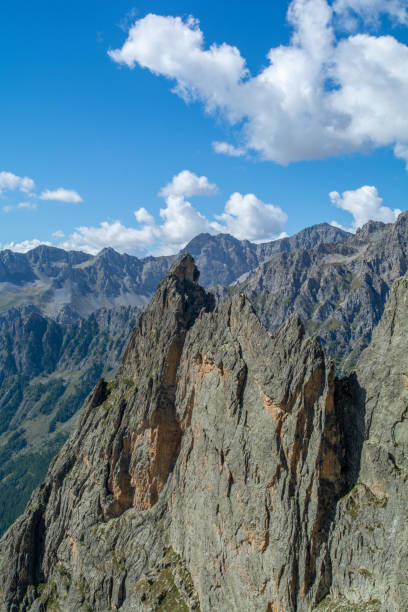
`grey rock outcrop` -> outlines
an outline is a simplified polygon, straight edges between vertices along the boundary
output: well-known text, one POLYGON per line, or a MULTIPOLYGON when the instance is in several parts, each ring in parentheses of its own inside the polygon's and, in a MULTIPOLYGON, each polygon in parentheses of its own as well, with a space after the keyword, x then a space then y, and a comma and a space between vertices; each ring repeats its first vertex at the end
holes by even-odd
POLYGON ((340 486, 340 434, 334 401, 334 372, 317 341, 307 337, 297 316, 275 336, 267 334, 244 295, 214 311, 214 299, 196 284, 198 273, 190 256, 186 255, 172 268, 139 321, 128 346, 120 372, 111 386, 100 383, 86 404, 77 427, 50 468, 44 483, 33 495, 23 516, 8 530, 0 544, 1 597, 6 610, 34 610, 58 604, 60 609, 127 610, 155 609, 158 600, 174 597, 183 607, 167 609, 195 609, 198 601, 202 609, 293 610, 324 595, 330 582, 327 540, 340 486))
POLYGON ((318 336, 327 352, 335 361, 338 372, 350 372, 355 366, 362 351, 370 341, 373 328, 377 325, 383 313, 393 282, 408 271, 408 213, 402 213, 394 224, 388 224, 369 222, 354 235, 350 235, 347 241, 328 244, 322 242, 308 249, 300 249, 276 254, 252 271, 235 289, 248 295, 262 321, 268 329, 273 330, 283 325, 289 314, 296 313, 301 317, 309 334, 318 336))
MULTIPOLYGON (((197 610, 289 612, 330 611, 405 612, 408 607, 407 475, 408 435, 406 412, 408 399, 407 331, 408 276, 395 282, 384 314, 353 374, 336 380, 334 366, 315 337, 308 336, 298 315, 294 314, 273 334, 264 328, 247 297, 239 294, 215 308, 214 298, 198 285, 198 271, 191 256, 185 255, 173 265, 138 322, 127 347, 120 370, 111 384, 101 379, 85 403, 78 424, 52 464, 42 485, 33 494, 25 511, 0 540, 0 602, 6 612, 53 610, 197 610)), ((404 254, 395 255, 395 243, 406 234, 401 218, 389 235, 389 226, 374 225, 365 229, 381 245, 375 251, 387 258, 374 264, 390 277, 405 266, 404 254)))
MULTIPOLYGON (((112 248, 103 249, 97 256, 42 245, 25 254, 8 251, 0 252, 0 535, 22 511, 32 490, 43 479, 50 461, 64 442, 75 421, 78 409, 100 376, 112 377, 118 368, 123 349, 142 309, 176 256, 139 258, 115 252, 112 248)), ((216 236, 202 234, 193 239, 187 248, 193 252, 199 262, 204 286, 235 281, 277 252, 310 247, 322 242, 341 242, 347 240, 347 233, 322 223, 302 231, 292 237, 258 245, 223 234, 216 236)))
POLYGON ((344 596, 351 605, 376 600, 385 612, 400 612, 408 609, 408 544, 407 533, 408 511, 408 362, 407 358, 408 338, 408 276, 395 283, 379 326, 374 331, 372 342, 362 355, 349 389, 354 400, 346 409, 345 432, 347 444, 358 453, 348 453, 349 491, 339 502, 331 537, 331 562, 334 569, 331 596, 333 602, 344 596))

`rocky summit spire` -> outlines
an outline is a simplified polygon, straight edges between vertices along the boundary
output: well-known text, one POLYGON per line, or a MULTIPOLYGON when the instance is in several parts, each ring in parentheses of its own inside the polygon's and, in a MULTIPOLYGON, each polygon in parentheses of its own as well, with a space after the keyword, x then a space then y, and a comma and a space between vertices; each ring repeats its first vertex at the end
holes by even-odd
POLYGON ((240 295, 214 309, 214 299, 197 284, 198 272, 190 255, 183 255, 164 278, 133 332, 118 375, 113 382, 100 381, 84 405, 78 426, 51 466, 44 482, 33 494, 24 513, 0 540, 0 609, 8 612, 113 610, 130 611, 172 610, 298 612, 352 608, 350 601, 377 612, 379 598, 384 599, 383 612, 406 610, 406 539, 401 535, 406 525, 406 407, 407 377, 405 372, 407 283, 400 282, 370 350, 365 353, 354 378, 339 382, 317 339, 308 337, 298 316, 292 316, 274 336, 265 330, 246 296, 240 295), (387 346, 378 364, 379 345, 387 346))
POLYGON ((199 273, 191 256, 185 253, 169 270, 135 328, 124 356, 122 367, 112 384, 100 381, 83 408, 79 424, 50 468, 45 482, 33 495, 25 514, 7 534, 3 551, 6 555, 5 602, 16 609, 26 609, 38 595, 38 585, 49 581, 50 574, 56 569, 58 543, 71 533, 73 550, 78 550, 78 528, 107 522, 132 507, 142 510, 150 508, 156 503, 177 457, 180 446, 181 430, 176 418, 175 405, 176 377, 187 330, 191 327, 201 311, 208 312, 214 308, 214 298, 197 284, 199 273))

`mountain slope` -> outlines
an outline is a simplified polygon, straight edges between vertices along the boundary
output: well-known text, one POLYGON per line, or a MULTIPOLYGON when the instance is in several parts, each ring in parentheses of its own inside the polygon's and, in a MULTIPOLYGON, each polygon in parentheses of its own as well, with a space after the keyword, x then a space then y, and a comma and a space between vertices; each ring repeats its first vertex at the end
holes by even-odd
POLYGON ((349 610, 379 612, 401 612, 407 609, 407 468, 407 332, 408 276, 396 283, 370 346, 362 354, 355 374, 339 381, 316 338, 307 337, 299 317, 294 316, 274 335, 266 332, 244 294, 214 308, 214 299, 197 285, 198 273, 190 256, 185 255, 170 270, 133 332, 118 375, 110 385, 101 379, 87 400, 77 427, 51 466, 44 483, 33 493, 25 512, 0 540, 0 601, 7 610, 152 610, 273 610, 289 612, 349 610))
MULTIPOLYGON (((115 252, 112 248, 105 248, 96 256, 74 251, 67 252, 61 249, 42 245, 24 254, 7 251, 0 252, 0 314, 11 308, 24 305, 35 306, 46 316, 68 323, 88 316, 101 308, 109 308, 122 305, 144 307, 152 296, 157 286, 177 256, 139 258, 115 252)), ((226 234, 215 236, 203 234, 193 239, 184 250, 195 256, 202 270, 204 286, 231 283, 244 273, 254 268, 276 251, 292 250, 301 246, 308 248, 321 242, 344 241, 349 234, 325 224, 306 229, 292 237, 260 245, 238 240, 226 234)))
MULTIPOLYGON (((6 251, 0 253, 0 534, 14 520, 23 509, 32 490, 44 476, 49 462, 61 446, 72 426, 77 411, 101 374, 111 376, 118 366, 121 353, 139 314, 139 305, 145 306, 174 257, 151 257, 143 259, 117 253, 112 249, 105 249, 95 257, 81 252, 67 252, 53 247, 41 246, 25 254, 6 251)), ((199 235, 186 247, 196 255, 202 269, 205 285, 234 281, 276 251, 310 246, 322 241, 344 241, 349 234, 325 224, 305 229, 292 237, 260 245, 238 240, 228 235, 199 235)))
POLYGON ((43 479, 50 461, 64 442, 74 422, 77 411, 101 375, 113 376, 119 365, 123 351, 140 313, 139 308, 125 307, 99 311, 74 324, 67 326, 45 317, 34 307, 24 307, 11 310, 0 318, 0 534, 22 512, 33 489, 43 479))
POLYGON ((408 275, 394 284, 386 309, 379 325, 374 331, 372 342, 361 356, 354 379, 346 382, 346 393, 342 393, 345 409, 345 428, 349 461, 348 470, 350 491, 339 503, 331 538, 331 560, 336 570, 333 574, 332 599, 336 601, 341 595, 351 602, 377 600, 383 604, 382 610, 402 611, 408 608, 408 540, 407 533, 408 511, 408 362, 407 358, 408 340, 408 275))
POLYGON ((339 371, 351 371, 361 352, 369 343, 373 329, 380 319, 393 282, 408 271, 408 213, 402 213, 395 224, 369 223, 344 243, 319 244, 307 250, 303 249, 276 254, 249 274, 242 282, 237 284, 235 291, 248 295, 261 319, 268 329, 275 329, 283 324, 289 314, 297 313, 304 322, 308 333, 318 335, 329 354, 334 358, 339 371))
POLYGON ((121 255, 110 248, 103 250, 95 256, 73 251, 67 252, 61 249, 42 245, 24 254, 7 251, 0 252, 0 312, 5 312, 11 307, 26 305, 34 305, 46 316, 68 323, 88 316, 99 309, 120 306, 143 306, 148 302, 158 283, 165 273, 174 257, 149 257, 142 260, 125 254, 121 255))
POLYGON ((244 274, 254 269, 276 253, 283 252, 290 252, 300 248, 309 249, 321 243, 344 242, 348 239, 349 233, 325 223, 302 230, 293 236, 261 244, 255 244, 245 240, 241 241, 227 234, 221 234, 214 236, 207 234, 201 234, 193 239, 182 252, 189 253, 193 256, 200 271, 201 284, 206 287, 211 287, 217 285, 229 285, 237 280, 244 274))
POLYGON ((334 400, 334 374, 317 341, 306 337, 299 319, 295 317, 274 337, 267 334, 245 297, 238 297, 213 312, 214 302, 195 282, 198 275, 190 256, 185 256, 169 272, 137 326, 126 351, 121 369, 112 386, 100 381, 87 402, 77 428, 52 465, 44 484, 33 494, 26 511, 0 543, 2 595, 5 605, 27 611, 41 604, 58 606, 62 610, 151 609, 160 602, 170 606, 172 597, 179 601, 179 609, 195 609, 199 598, 201 609, 237 610, 282 609, 290 611, 325 594, 330 577, 326 563, 328 534, 341 482, 340 433, 334 400))

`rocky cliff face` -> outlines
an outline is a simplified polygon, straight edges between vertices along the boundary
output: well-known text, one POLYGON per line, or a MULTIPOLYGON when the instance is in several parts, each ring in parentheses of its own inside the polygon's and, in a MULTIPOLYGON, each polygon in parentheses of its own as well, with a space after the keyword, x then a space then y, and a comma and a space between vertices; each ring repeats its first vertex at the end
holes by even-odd
POLYGON ((381 318, 393 282, 408 271, 408 213, 402 213, 394 225, 370 222, 345 242, 320 243, 308 249, 303 248, 276 254, 249 274, 234 290, 247 294, 265 326, 271 330, 280 327, 291 313, 297 313, 304 322, 308 333, 318 335, 325 349, 335 361, 339 372, 349 372, 354 368, 362 351, 370 342, 372 330, 381 318))
POLYGON ((375 330, 371 344, 361 356, 354 379, 347 381, 349 393, 349 406, 343 402, 346 407, 345 430, 347 444, 352 452, 348 453, 349 492, 339 501, 330 539, 331 561, 334 570, 331 596, 334 601, 346 597, 351 602, 376 600, 382 603, 382 611, 405 611, 408 607, 408 543, 407 534, 408 512, 408 424, 407 420, 408 398, 408 361, 407 357, 408 337, 408 276, 395 283, 379 326, 375 330))
POLYGON ((3 605, 10 610, 34 610, 58 605, 61 610, 156 609, 159 603, 170 609, 193 609, 200 605, 203 610, 297 610, 324 596, 331 581, 328 538, 341 486, 341 446, 339 420, 336 409, 334 371, 316 340, 306 337, 301 322, 295 316, 276 336, 269 335, 261 324, 244 295, 214 310, 214 299, 196 284, 198 273, 190 256, 185 256, 169 272, 137 326, 126 351, 121 369, 112 386, 101 380, 86 403, 78 426, 52 465, 44 483, 33 495, 24 514, 4 536, 0 548, 3 605))
POLYGON ((274 336, 266 333, 245 296, 238 296, 210 315, 201 316, 187 338, 180 364, 177 410, 184 434, 181 450, 170 485, 168 511, 172 517, 169 534, 173 546, 186 561, 198 592, 202 608, 206 610, 295 610, 312 602, 324 593, 330 581, 326 542, 336 500, 341 487, 340 435, 334 402, 334 372, 317 341, 306 337, 301 322, 295 316, 274 336))
MULTIPOLYGON (((44 476, 50 461, 65 440, 74 423, 77 411, 100 376, 112 377, 119 364, 123 349, 142 309, 134 304, 145 306, 175 257, 151 257, 140 259, 105 248, 96 256, 43 246, 24 254, 5 251, 0 253, 0 535, 23 510, 30 494, 44 476)), ((232 282, 277 252, 310 247, 322 242, 343 242, 348 236, 347 232, 322 224, 303 230, 292 237, 260 245, 238 240, 228 235, 213 236, 202 234, 191 241, 187 248, 193 252, 200 265, 204 285, 232 282)))
POLYGON ((298 316, 293 316, 273 335, 264 328, 244 294, 215 307, 213 297, 197 284, 198 272, 190 255, 185 255, 171 268, 133 332, 118 375, 111 384, 101 380, 86 401, 78 425, 51 466, 44 483, 33 494, 24 513, 0 540, 0 602, 6 611, 74 610, 240 610, 275 612, 354 610, 401 612, 407 610, 407 439, 406 407, 408 396, 406 357, 408 282, 404 277, 394 286, 385 314, 354 374, 343 380, 335 379, 334 367, 315 338, 308 337, 298 316))

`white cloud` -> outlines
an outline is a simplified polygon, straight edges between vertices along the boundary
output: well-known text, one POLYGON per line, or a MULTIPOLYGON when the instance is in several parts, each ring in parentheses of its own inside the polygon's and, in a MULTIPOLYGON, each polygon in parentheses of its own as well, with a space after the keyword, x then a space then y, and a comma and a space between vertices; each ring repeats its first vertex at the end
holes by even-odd
MULTIPOLYGON (((222 232, 231 234, 239 239, 247 239, 259 242, 281 237, 287 216, 280 208, 263 202, 253 194, 244 195, 237 192, 231 195, 225 205, 223 213, 211 220, 199 212, 186 198, 201 195, 211 195, 217 192, 216 184, 210 183, 206 176, 199 176, 187 170, 182 170, 160 192, 166 203, 160 210, 160 222, 156 222, 153 216, 142 206, 134 212, 137 227, 126 227, 119 219, 112 222, 104 221, 97 226, 80 226, 67 238, 61 230, 54 231, 53 237, 61 240, 58 246, 70 250, 81 250, 95 255, 105 247, 110 246, 119 251, 137 255, 154 254, 175 254, 181 249, 196 235, 203 232, 214 234, 222 232)), ((12 242, 1 247, 23 252, 40 244, 38 238, 17 243, 12 242)), ((18 208, 28 208, 35 205, 21 201, 18 208)))
POLYGON ((237 193, 232 194, 225 206, 223 213, 211 220, 204 216, 184 198, 188 195, 209 195, 216 192, 216 186, 210 183, 206 176, 199 177, 189 171, 185 170, 173 177, 172 181, 159 192, 165 200, 165 206, 160 209, 161 222, 157 223, 151 214, 144 208, 139 208, 134 214, 139 227, 126 227, 118 220, 111 222, 104 221, 97 227, 80 226, 75 232, 59 245, 64 248, 81 250, 95 254, 105 247, 110 246, 120 251, 143 256, 147 252, 157 254, 169 254, 176 253, 181 249, 196 235, 203 232, 213 233, 229 233, 240 239, 247 239, 260 242, 280 237, 288 216, 278 207, 264 203, 253 194, 244 195, 237 193))
POLYGON ((187 201, 181 196, 170 195, 167 199, 165 208, 160 209, 160 215, 164 222, 157 227, 159 234, 161 244, 156 251, 157 253, 168 254, 176 252, 185 246, 186 243, 199 233, 206 232, 215 233, 211 225, 208 220, 187 201))
POLYGON ((214 195, 217 191, 217 185, 209 183, 208 178, 204 176, 198 176, 188 170, 184 170, 173 177, 172 181, 160 190, 159 195, 165 198, 169 196, 173 196, 190 197, 200 195, 214 195))
POLYGON ((137 221, 140 223, 154 224, 154 219, 152 215, 143 207, 134 212, 137 221))
POLYGON ((52 191, 48 189, 42 192, 39 197, 40 199, 70 203, 79 203, 83 201, 80 195, 74 190, 69 190, 61 187, 52 191))
POLYGON ((166 206, 160 210, 161 223, 157 223, 144 207, 136 210, 134 214, 139 227, 126 227, 118 220, 111 222, 104 221, 97 227, 81 226, 66 240, 60 246, 67 249, 77 249, 95 254, 105 247, 110 246, 119 251, 139 255, 149 252, 156 254, 170 254, 178 252, 191 238, 202 232, 215 232, 209 221, 187 201, 182 196, 170 195, 166 198, 166 206))
POLYGON ((53 246, 50 242, 46 241, 42 241, 37 239, 33 239, 29 240, 25 240, 21 242, 12 242, 5 244, 0 244, 0 249, 3 250, 8 249, 16 252, 25 253, 32 249, 38 247, 36 246, 42 245, 53 246))
POLYGON ((125 226, 119 221, 115 221, 111 223, 105 221, 96 227, 81 226, 76 229, 74 233, 58 246, 68 250, 80 250, 94 254, 98 253, 103 248, 110 246, 121 252, 127 252, 133 254, 142 254, 155 240, 154 228, 149 226, 145 226, 140 229, 125 226))
MULTIPOLYGON (((370 220, 389 223, 393 223, 401 212, 399 209, 392 209, 383 205, 383 200, 379 195, 376 186, 363 186, 355 190, 344 191, 341 195, 336 191, 329 192, 330 201, 337 207, 349 212, 353 217, 352 228, 347 231, 354 231, 370 220)), ((333 222, 331 223, 337 227, 343 227, 339 224, 333 222)))
MULTIPOLYGON (((186 100, 197 99, 203 102, 207 111, 220 111, 231 124, 242 122, 246 147, 257 151, 263 158, 284 164, 294 161, 325 157, 390 145, 404 147, 408 146, 408 115, 405 108, 408 95, 408 47, 391 36, 372 36, 365 33, 337 37, 336 15, 327 0, 292 0, 288 12, 288 20, 294 31, 290 43, 271 49, 267 56, 269 64, 258 74, 251 76, 238 49, 225 43, 205 48, 204 38, 197 21, 190 17, 185 22, 179 17, 165 17, 151 14, 139 20, 130 28, 127 39, 122 48, 108 52, 112 59, 131 68, 137 64, 174 81, 176 93, 186 100)), ((352 10, 358 15, 387 13, 404 23, 406 2, 399 0, 336 0, 337 15, 352 10)))
POLYGON ((3 212, 8 213, 12 211, 13 210, 13 206, 9 205, 6 205, 2 207, 3 212))
POLYGON ((219 154, 223 154, 234 157, 239 157, 245 155, 245 149, 240 147, 236 147, 231 144, 226 142, 214 141, 212 144, 214 151, 219 154))
POLYGON ((14 190, 18 190, 22 192, 27 193, 31 191, 35 188, 35 183, 31 178, 27 177, 21 177, 14 174, 10 172, 4 171, 0 171, 0 192, 7 190, 13 191, 14 190))
POLYGON ((398 143, 394 148, 394 154, 399 158, 406 162, 406 169, 408 172, 408 144, 404 145, 400 143, 398 143))
POLYGON ((378 26, 381 15, 387 15, 397 22, 403 24, 408 24, 407 0, 335 0, 332 6, 335 12, 342 20, 342 24, 352 30, 356 29, 358 25, 357 17, 361 19, 369 25, 378 26))
POLYGON ((190 17, 185 22, 179 17, 167 17, 150 14, 138 21, 130 28, 128 38, 122 48, 108 52, 113 61, 132 67, 137 63, 157 74, 162 74, 176 81, 176 92, 186 100, 200 98, 204 100, 209 110, 228 104, 232 94, 237 91, 237 84, 246 74, 245 62, 236 48, 226 44, 218 45, 214 44, 207 50, 203 49, 204 42, 202 33, 198 26, 198 21, 190 17))
POLYGON ((345 231, 353 233, 356 231, 352 228, 348 228, 341 224, 333 220, 333 221, 330 222, 330 226, 331 224, 332 226, 342 230, 345 231))
POLYGON ((212 225, 219 231, 229 233, 239 239, 246 239, 259 242, 275 239, 281 235, 288 218, 281 208, 269 204, 265 204, 253 194, 249 194, 243 195, 237 192, 231 195, 225 206, 225 210, 223 214, 216 217, 221 223, 212 225))
POLYGON ((32 210, 36 210, 37 208, 37 204, 34 202, 30 202, 25 201, 18 203, 17 208, 19 209, 32 210))

